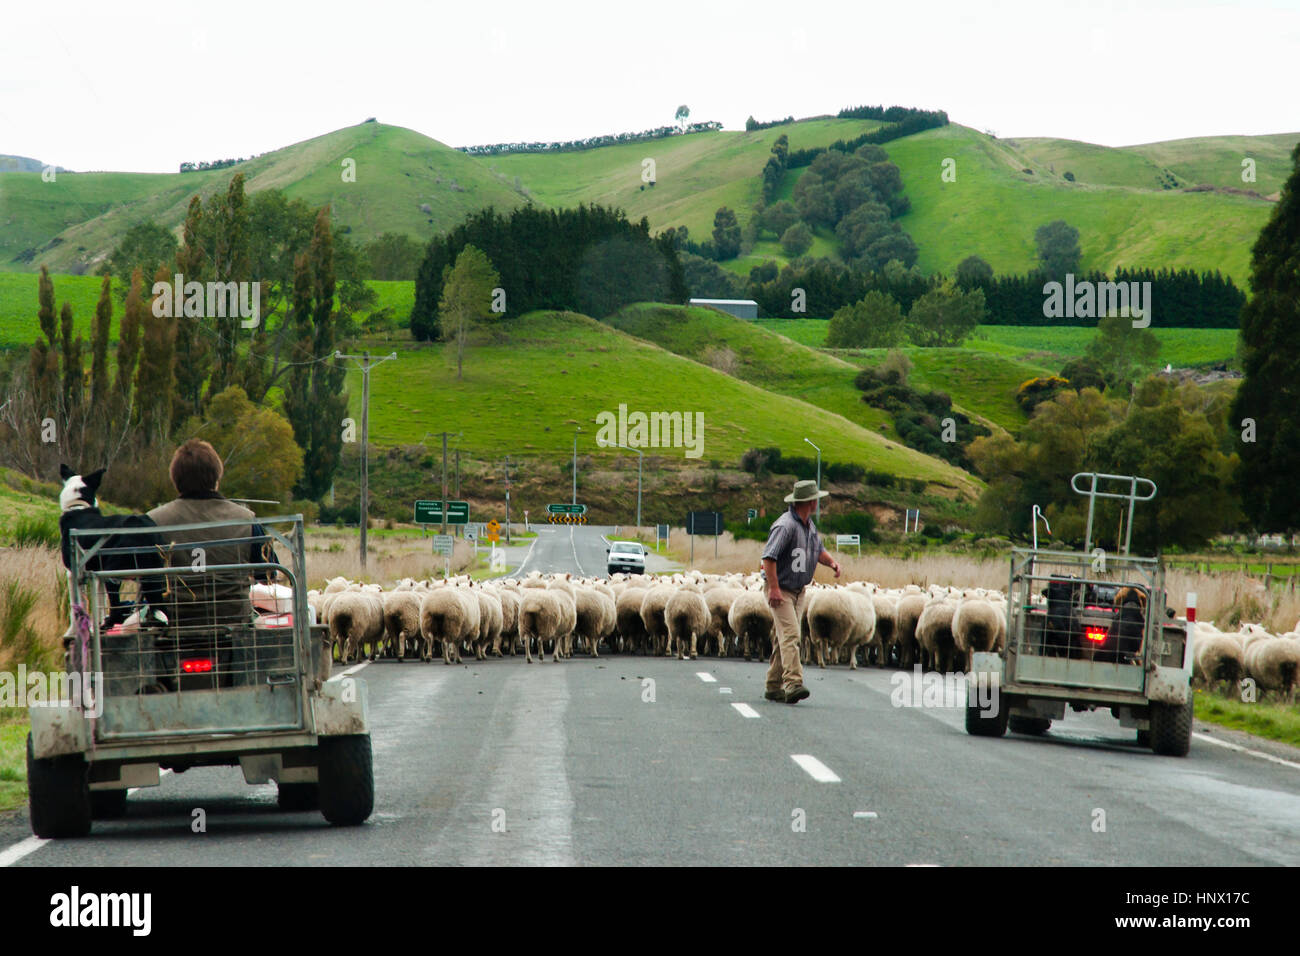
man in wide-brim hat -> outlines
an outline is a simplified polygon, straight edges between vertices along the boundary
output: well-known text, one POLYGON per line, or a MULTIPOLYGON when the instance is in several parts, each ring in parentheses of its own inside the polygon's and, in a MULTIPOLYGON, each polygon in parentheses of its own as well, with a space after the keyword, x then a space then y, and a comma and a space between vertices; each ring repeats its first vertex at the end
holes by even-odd
POLYGON ((790 506, 772 525, 762 556, 769 605, 773 611, 776 632, 771 661, 766 677, 766 699, 795 703, 810 696, 810 692, 804 687, 800 651, 800 619, 806 586, 811 582, 817 565, 824 564, 832 569, 836 577, 840 576, 840 566, 824 548, 811 516, 817 501, 830 493, 818 489, 816 480, 796 481, 792 494, 783 498, 790 506))

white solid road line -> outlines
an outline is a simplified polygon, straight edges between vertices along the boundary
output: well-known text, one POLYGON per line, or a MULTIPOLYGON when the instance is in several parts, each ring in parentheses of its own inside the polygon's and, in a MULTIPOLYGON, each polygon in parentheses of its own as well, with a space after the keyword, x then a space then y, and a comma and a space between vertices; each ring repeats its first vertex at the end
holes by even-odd
POLYGON ((745 703, 741 703, 737 702, 730 705, 744 717, 747 718, 755 719, 760 717, 759 713, 754 710, 751 706, 745 703))
POLYGON ((704 682, 707 683, 716 683, 716 678, 706 672, 697 672, 696 676, 704 682))
POLYGON ((878 814, 876 812, 868 811, 855 811, 853 815, 854 819, 874 819, 878 818, 878 814))
POLYGON ((0 850, 0 868, 7 867, 39 849, 50 841, 39 837, 32 836, 4 850, 0 850))
POLYGON ((328 680, 335 680, 355 673, 367 666, 372 661, 366 660, 333 675, 328 680))
POLYGON ((815 757, 807 754, 793 754, 790 758, 818 782, 841 782, 841 778, 815 757))
POLYGON ((1198 732, 1193 732, 1192 736, 1197 739, 1233 750, 1241 752, 1291 768, 1300 770, 1300 763, 1286 760, 1264 752, 1251 749, 1198 732))
POLYGON ((584 578, 586 575, 577 556, 574 534, 575 528, 570 525, 570 540, 571 548, 574 558, 575 566, 578 568, 579 576, 584 578))

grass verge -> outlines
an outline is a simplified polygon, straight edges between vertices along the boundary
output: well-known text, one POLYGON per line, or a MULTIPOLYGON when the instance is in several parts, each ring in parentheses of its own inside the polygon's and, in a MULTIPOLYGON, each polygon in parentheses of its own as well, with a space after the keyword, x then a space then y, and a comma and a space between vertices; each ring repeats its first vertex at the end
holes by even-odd
POLYGON ((1198 689, 1195 694, 1195 714, 1196 718, 1235 730, 1242 731, 1264 738, 1300 747, 1300 707, 1269 701, 1263 701, 1248 703, 1198 689))

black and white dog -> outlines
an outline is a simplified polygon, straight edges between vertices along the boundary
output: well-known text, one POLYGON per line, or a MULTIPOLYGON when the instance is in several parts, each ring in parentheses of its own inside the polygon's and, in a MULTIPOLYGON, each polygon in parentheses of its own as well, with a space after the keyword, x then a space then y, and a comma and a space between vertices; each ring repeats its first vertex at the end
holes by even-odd
MULTIPOLYGON (((154 521, 146 515, 127 515, 105 516, 98 510, 96 493, 106 469, 101 469, 84 476, 77 474, 65 464, 60 465, 60 475, 64 482, 60 497, 60 523, 62 556, 65 567, 71 568, 71 531, 85 529, 117 529, 155 527, 154 521)), ((88 570, 119 572, 162 567, 164 563, 158 550, 160 538, 157 534, 130 534, 126 535, 107 535, 102 548, 85 564, 88 570), (123 553, 113 549, 132 549, 123 553)), ((166 622, 162 612, 164 580, 160 574, 140 577, 140 600, 150 608, 148 618, 166 622)), ((137 607, 123 603, 120 597, 120 579, 107 576, 104 580, 109 600, 109 615, 102 625, 106 628, 123 623, 137 607)), ((78 540, 83 549, 89 549, 98 540, 93 536, 80 536, 78 540)), ((141 608, 141 621, 147 617, 141 608)))

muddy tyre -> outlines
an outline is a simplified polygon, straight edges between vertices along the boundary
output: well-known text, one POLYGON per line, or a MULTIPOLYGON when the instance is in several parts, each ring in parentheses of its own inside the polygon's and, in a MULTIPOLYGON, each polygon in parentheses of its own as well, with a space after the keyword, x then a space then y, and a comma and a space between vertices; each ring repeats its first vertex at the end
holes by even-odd
POLYGON ((1151 702, 1149 716, 1150 727, 1149 734, 1151 749, 1158 755, 1183 757, 1189 753, 1193 721, 1193 698, 1189 688, 1187 701, 1183 704, 1168 704, 1151 702))
POLYGON ((319 799, 321 813, 329 823, 340 826, 354 826, 363 823, 373 811, 374 794, 371 737, 365 734, 320 737, 318 749, 319 799))
POLYGON ((92 821, 91 799, 88 781, 88 767, 83 755, 79 753, 48 758, 35 758, 30 732, 27 739, 26 765, 29 796, 29 813, 32 832, 39 837, 49 839, 73 838, 88 835, 92 821))

